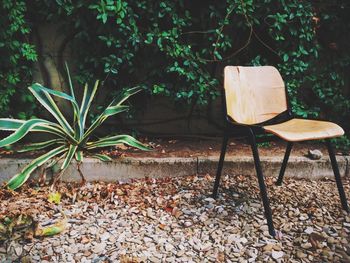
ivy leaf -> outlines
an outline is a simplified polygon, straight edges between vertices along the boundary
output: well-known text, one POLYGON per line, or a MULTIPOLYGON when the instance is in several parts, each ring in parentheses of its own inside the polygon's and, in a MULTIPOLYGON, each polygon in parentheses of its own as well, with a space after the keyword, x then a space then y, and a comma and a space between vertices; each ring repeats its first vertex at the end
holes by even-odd
POLYGON ((107 17, 108 19, 107 13, 103 13, 102 16, 102 22, 105 24, 107 21, 107 17))

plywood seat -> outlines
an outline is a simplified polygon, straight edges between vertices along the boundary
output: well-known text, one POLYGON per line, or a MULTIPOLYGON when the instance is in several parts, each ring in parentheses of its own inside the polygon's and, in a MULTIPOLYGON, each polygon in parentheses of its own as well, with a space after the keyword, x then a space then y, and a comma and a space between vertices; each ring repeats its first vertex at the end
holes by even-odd
POLYGON ((272 125, 264 126, 263 127, 265 131, 272 133, 283 139, 287 141, 294 142, 309 140, 315 140, 331 138, 342 136, 344 134, 344 130, 338 125, 332 122, 302 119, 295 118, 288 121, 281 123, 272 125))

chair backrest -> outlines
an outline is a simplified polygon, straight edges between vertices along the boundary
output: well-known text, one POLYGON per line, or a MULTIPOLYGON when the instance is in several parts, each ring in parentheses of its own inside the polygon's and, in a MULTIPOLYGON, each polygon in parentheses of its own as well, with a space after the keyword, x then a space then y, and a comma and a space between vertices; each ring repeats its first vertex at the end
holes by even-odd
POLYGON ((243 66, 226 66, 224 72, 224 84, 226 100, 227 115, 232 118, 235 122, 243 124, 255 124, 267 121, 287 110, 288 106, 284 82, 280 74, 276 68, 272 66, 242 67, 243 66))

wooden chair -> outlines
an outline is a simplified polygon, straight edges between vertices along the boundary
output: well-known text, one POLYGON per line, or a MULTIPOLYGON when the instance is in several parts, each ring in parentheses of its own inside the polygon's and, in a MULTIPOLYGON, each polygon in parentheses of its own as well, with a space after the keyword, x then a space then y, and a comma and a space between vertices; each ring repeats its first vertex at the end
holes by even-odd
POLYGON ((269 230, 270 235, 275 236, 271 210, 260 161, 256 140, 256 134, 273 134, 287 141, 287 148, 276 184, 281 185, 291 150, 294 142, 313 140, 326 139, 326 143, 332 166, 343 210, 349 211, 349 209, 341 180, 336 158, 331 144, 328 138, 341 137, 344 133, 342 128, 334 123, 323 121, 295 118, 292 113, 288 102, 286 89, 282 78, 277 69, 271 66, 248 67, 234 66, 226 66, 224 72, 224 92, 223 100, 224 110, 226 113, 227 125, 224 132, 223 142, 213 192, 213 197, 216 198, 218 194, 218 189, 225 156, 228 139, 237 129, 243 131, 243 134, 247 137, 252 150, 259 186, 269 230))

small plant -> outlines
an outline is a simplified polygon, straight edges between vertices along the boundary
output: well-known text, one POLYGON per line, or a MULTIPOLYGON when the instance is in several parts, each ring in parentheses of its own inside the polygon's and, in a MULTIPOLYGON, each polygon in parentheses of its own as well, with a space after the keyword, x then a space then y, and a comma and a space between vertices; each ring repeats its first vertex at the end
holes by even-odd
MULTIPOLYGON (((67 66, 69 86, 71 95, 58 91, 46 88, 41 85, 36 83, 30 86, 29 89, 35 97, 53 116, 57 121, 57 123, 42 119, 31 119, 26 121, 22 120, 6 118, 0 118, 0 130, 14 131, 12 134, 0 141, 0 147, 7 146, 17 142, 30 132, 41 132, 48 133, 56 137, 56 138, 37 143, 30 144, 23 147, 20 152, 39 150, 52 147, 48 152, 35 159, 29 164, 18 174, 12 177, 7 183, 7 187, 11 189, 15 189, 21 186, 29 177, 34 170, 47 163, 46 169, 53 167, 60 159, 64 159, 58 173, 56 174, 54 182, 57 181, 75 157, 78 164, 78 168, 80 175, 84 178, 79 168, 79 164, 83 161, 83 153, 93 149, 117 145, 124 144, 143 150, 150 150, 146 146, 131 136, 125 135, 108 136, 94 141, 89 140, 94 131, 109 117, 128 110, 128 106, 121 104, 131 96, 142 89, 137 87, 124 90, 116 97, 112 101, 106 109, 94 120, 90 126, 86 129, 86 121, 92 101, 95 95, 99 85, 99 81, 96 81, 94 86, 90 87, 86 84, 84 88, 84 93, 80 106, 76 100, 70 74, 67 66), (70 124, 59 109, 52 96, 55 96, 70 102, 74 113, 73 125, 70 124)), ((92 156, 103 161, 108 161, 112 159, 106 155, 100 154, 96 154, 92 156)))

